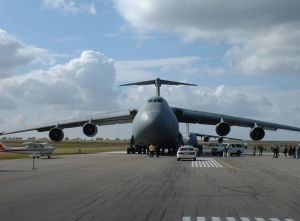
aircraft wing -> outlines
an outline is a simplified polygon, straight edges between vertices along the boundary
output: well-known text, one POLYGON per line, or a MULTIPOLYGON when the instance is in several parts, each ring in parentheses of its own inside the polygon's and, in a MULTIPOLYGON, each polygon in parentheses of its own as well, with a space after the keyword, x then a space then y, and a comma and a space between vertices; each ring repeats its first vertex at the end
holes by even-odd
POLYGON ((69 119, 56 121, 54 122, 41 125, 38 125, 18 130, 1 132, 0 135, 3 135, 16 133, 29 131, 36 130, 39 132, 43 132, 48 131, 57 126, 58 126, 63 129, 65 128, 69 128, 83 126, 83 125, 91 120, 96 124, 99 126, 108 125, 119 124, 128 123, 132 123, 134 118, 138 111, 138 107, 133 109, 124 110, 102 113, 96 114, 78 118, 69 119))
POLYGON ((173 107, 171 107, 178 120, 178 122, 183 123, 194 123, 210 125, 215 125, 221 122, 222 120, 232 126, 248 127, 252 128, 256 126, 256 125, 261 127, 266 130, 276 131, 278 129, 288 130, 292 131, 296 131, 300 132, 300 128, 296 127, 261 121, 257 120, 238 117, 207 112, 193 110, 181 108, 173 107))
POLYGON ((235 138, 220 136, 206 134, 202 134, 190 132, 196 135, 197 136, 202 137, 200 138, 207 136, 208 137, 217 138, 221 138, 235 140, 241 140, 243 139, 235 138))

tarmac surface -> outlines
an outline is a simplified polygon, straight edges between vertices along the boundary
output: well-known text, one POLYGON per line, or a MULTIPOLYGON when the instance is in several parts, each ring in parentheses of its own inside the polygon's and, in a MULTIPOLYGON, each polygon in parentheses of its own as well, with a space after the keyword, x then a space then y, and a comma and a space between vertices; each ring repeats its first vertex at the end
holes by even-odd
POLYGON ((152 220, 179 221, 300 221, 300 159, 285 158, 281 156, 275 159, 271 155, 255 156, 245 154, 240 157, 225 158, 218 156, 214 157, 207 153, 193 161, 177 161, 175 156, 161 156, 157 158, 150 158, 146 155, 132 154, 128 155, 122 152, 55 156, 51 159, 35 159, 35 170, 32 169, 33 163, 32 158, 0 161, 0 221, 25 220, 66 220, 83 221, 87 220, 132 221, 152 220))

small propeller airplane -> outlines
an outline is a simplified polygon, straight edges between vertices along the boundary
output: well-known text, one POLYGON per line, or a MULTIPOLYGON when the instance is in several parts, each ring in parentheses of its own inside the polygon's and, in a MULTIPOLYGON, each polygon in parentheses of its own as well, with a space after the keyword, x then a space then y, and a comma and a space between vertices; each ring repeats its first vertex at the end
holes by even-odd
POLYGON ((51 146, 46 146, 47 142, 43 143, 26 142, 22 144, 26 145, 23 147, 12 147, 4 145, 0 140, 0 152, 21 153, 19 154, 32 154, 33 157, 37 157, 38 158, 41 156, 46 156, 49 158, 51 158, 51 156, 50 156, 56 148, 51 146))

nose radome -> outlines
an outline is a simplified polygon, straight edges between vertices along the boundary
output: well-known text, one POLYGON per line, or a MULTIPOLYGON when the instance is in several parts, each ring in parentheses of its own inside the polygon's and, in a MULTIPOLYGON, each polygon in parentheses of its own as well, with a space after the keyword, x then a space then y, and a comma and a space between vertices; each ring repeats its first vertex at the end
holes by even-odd
POLYGON ((139 139, 144 140, 150 142, 161 142, 165 140, 174 139, 174 136, 176 136, 176 123, 174 126, 174 123, 170 117, 163 112, 159 111, 150 111, 143 113, 140 118, 139 132, 138 130, 137 132, 137 136, 138 134, 139 139))

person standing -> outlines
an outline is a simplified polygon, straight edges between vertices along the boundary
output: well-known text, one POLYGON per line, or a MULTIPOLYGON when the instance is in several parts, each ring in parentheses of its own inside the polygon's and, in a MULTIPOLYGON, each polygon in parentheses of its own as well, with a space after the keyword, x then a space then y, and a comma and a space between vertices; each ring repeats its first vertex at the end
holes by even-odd
POLYGON ((226 146, 224 145, 222 145, 222 149, 223 157, 226 157, 227 153, 226 152, 226 146))
POLYGON ((231 152, 230 147, 230 145, 227 145, 226 149, 227 147, 227 152, 226 150, 227 154, 227 157, 230 157, 231 152))
POLYGON ((285 144, 283 152, 286 159, 287 156, 288 148, 285 144))
POLYGON ((256 144, 254 147, 253 156, 257 155, 256 154, 256 144))
POLYGON ((296 144, 292 149, 292 154, 293 158, 296 158, 296 144))
POLYGON ((276 157, 274 158, 278 158, 279 147, 278 146, 274 146, 273 152, 274 150, 273 158, 276 157))
POLYGON ((149 147, 150 157, 153 157, 154 156, 155 148, 155 147, 152 143, 149 147))
POLYGON ((292 156, 293 149, 291 145, 288 147, 288 150, 289 158, 293 157, 292 156))
POLYGON ((160 149, 157 145, 155 149, 156 153, 156 157, 159 157, 160 153, 160 149))
POLYGON ((263 150, 264 149, 263 146, 259 146, 259 156, 262 156, 263 150))
POLYGON ((300 143, 297 147, 297 157, 299 160, 300 156, 300 143))

